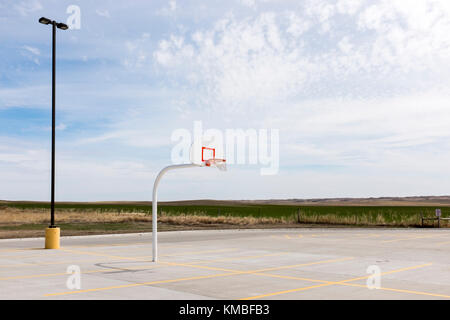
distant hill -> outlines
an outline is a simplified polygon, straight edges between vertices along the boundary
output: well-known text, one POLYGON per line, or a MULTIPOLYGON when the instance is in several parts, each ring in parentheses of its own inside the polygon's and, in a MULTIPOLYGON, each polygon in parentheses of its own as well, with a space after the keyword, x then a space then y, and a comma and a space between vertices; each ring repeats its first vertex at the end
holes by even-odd
MULTIPOLYGON (((289 205, 318 206, 450 206, 450 196, 414 196, 410 197, 390 197, 368 198, 327 198, 305 199, 279 199, 257 200, 213 200, 207 199, 158 202, 162 205, 171 206, 169 205, 186 206, 218 206, 222 205, 227 206, 247 204, 289 205)), ((88 202, 68 202, 64 201, 63 203, 86 203, 109 204, 115 204, 146 205, 150 205, 152 201, 110 201, 88 202)), ((11 202, 20 202, 37 203, 37 201, 14 201, 0 200, 0 204, 11 202)))
POLYGON ((308 199, 285 199, 279 200, 275 199, 269 200, 262 200, 246 201, 247 203, 264 204, 296 205, 316 205, 339 206, 450 206, 450 196, 415 196, 411 197, 390 197, 368 198, 330 198, 308 199))

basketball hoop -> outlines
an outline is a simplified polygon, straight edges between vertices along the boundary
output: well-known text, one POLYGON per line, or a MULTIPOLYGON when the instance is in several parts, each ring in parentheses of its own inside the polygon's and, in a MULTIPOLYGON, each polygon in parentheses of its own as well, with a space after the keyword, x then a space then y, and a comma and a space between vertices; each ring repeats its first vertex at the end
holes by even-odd
POLYGON ((157 223, 157 214, 158 210, 157 207, 158 203, 157 196, 157 191, 160 180, 166 172, 176 169, 199 167, 215 167, 222 171, 226 171, 226 160, 224 159, 215 158, 216 152, 215 148, 201 146, 199 147, 193 144, 190 151, 190 163, 167 166, 160 171, 155 180, 153 188, 152 203, 152 252, 153 262, 157 262, 158 257, 157 223))
POLYGON ((214 158, 212 159, 206 160, 204 161, 204 165, 208 167, 215 167, 220 170, 222 171, 226 171, 227 170, 226 161, 225 159, 218 159, 214 158))

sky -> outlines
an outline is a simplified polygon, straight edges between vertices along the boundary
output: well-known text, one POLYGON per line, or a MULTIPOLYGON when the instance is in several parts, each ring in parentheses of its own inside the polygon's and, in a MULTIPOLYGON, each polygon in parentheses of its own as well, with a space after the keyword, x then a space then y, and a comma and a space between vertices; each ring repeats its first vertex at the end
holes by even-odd
POLYGON ((171 164, 172 134, 177 129, 193 130, 195 121, 201 121, 204 129, 279 130, 279 169, 275 175, 260 175, 260 165, 249 164, 229 165, 227 173, 205 167, 175 171, 165 176, 159 190, 160 200, 205 199, 267 199, 450 195, 450 0, 327 0, 133 1, 0 0, 0 200, 50 200, 51 110, 51 27, 37 23, 42 15, 65 23, 72 16, 71 5, 80 8, 80 27, 57 31, 56 201, 151 200, 153 182, 160 169, 171 164))

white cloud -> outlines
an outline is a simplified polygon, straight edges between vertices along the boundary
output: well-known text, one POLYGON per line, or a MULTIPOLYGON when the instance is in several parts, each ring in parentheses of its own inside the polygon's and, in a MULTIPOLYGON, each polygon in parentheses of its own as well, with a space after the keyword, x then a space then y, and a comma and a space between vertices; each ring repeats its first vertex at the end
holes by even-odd
POLYGON ((67 127, 67 125, 63 123, 58 124, 55 128, 57 130, 64 131, 67 127))
POLYGON ((42 10, 43 8, 42 4, 37 0, 30 0, 26 1, 21 1, 18 3, 14 4, 14 9, 22 16, 27 16, 31 13, 42 10))
POLYGON ((122 64, 126 67, 131 69, 136 68, 138 69, 143 67, 147 60, 148 56, 148 52, 147 47, 149 43, 150 34, 145 32, 141 34, 140 38, 132 40, 125 41, 125 47, 127 51, 127 57, 123 60, 122 64))
POLYGON ((277 16, 272 13, 265 13, 260 15, 255 19, 247 19, 237 22, 234 18, 219 20, 211 31, 197 31, 191 35, 191 39, 173 35, 169 39, 160 41, 158 50, 154 52, 154 58, 159 64, 172 70, 178 68, 182 71, 186 71, 190 80, 194 82, 199 81, 206 98, 204 102, 210 107, 214 104, 231 108, 238 103, 252 102, 251 105, 280 95, 285 96, 297 90, 310 74, 314 73, 312 66, 301 54, 302 49, 295 45, 296 39, 287 39, 282 36, 281 31, 276 22, 277 16))
POLYGON ((101 16, 102 17, 110 18, 111 16, 108 10, 107 9, 101 10, 103 9, 96 9, 95 11, 97 15, 101 16))
POLYGON ((28 86, 30 87, 10 88, 0 88, 0 108, 19 107, 34 107, 41 108, 48 107, 49 103, 49 99, 51 92, 51 88, 48 86, 28 86))
MULTIPOLYGON (((450 14, 439 1, 421 1, 426 5, 414 7, 403 1, 384 1, 364 6, 362 2, 348 0, 335 3, 328 1, 309 1, 305 13, 289 11, 259 13, 253 17, 237 18, 231 15, 218 21, 210 29, 197 29, 189 33, 173 34, 159 42, 158 48, 153 54, 154 60, 179 82, 183 77, 189 86, 195 86, 198 93, 195 104, 234 112, 243 109, 247 110, 302 95, 314 94, 319 90, 330 91, 324 85, 336 87, 345 86, 350 93, 352 87, 367 86, 376 86, 375 81, 392 83, 392 90, 402 90, 401 85, 411 87, 434 84, 420 80, 437 72, 442 73, 443 81, 449 81, 450 45, 450 14), (335 28, 344 22, 350 28, 335 28), (359 78, 370 80, 361 82, 359 78)), ((373 94, 380 94, 379 86, 373 94)))
POLYGON ((37 48, 25 45, 26 46, 23 46, 24 49, 30 52, 35 55, 40 55, 40 50, 37 48))
POLYGON ((252 8, 256 8, 256 0, 238 0, 239 3, 244 6, 252 8))
POLYGON ((175 0, 170 0, 169 3, 169 8, 171 11, 175 11, 177 8, 177 4, 175 0))
POLYGON ((338 0, 337 4, 336 5, 338 12, 342 14, 347 14, 351 15, 355 14, 365 1, 366 0, 338 0))
POLYGON ((173 17, 176 13, 179 7, 176 1, 174 0, 169 0, 168 2, 168 6, 166 6, 158 10, 157 13, 162 16, 171 17, 173 17))

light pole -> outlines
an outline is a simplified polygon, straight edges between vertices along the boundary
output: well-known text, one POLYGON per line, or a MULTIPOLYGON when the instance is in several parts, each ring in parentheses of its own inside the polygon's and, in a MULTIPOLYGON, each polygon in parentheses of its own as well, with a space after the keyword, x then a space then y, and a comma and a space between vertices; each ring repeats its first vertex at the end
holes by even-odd
POLYGON ((46 235, 45 248, 50 249, 55 249, 59 248, 59 243, 60 229, 55 226, 54 212, 55 192, 55 77, 56 55, 56 27, 62 30, 66 30, 69 28, 66 24, 57 22, 44 17, 39 18, 39 23, 47 25, 52 24, 52 143, 51 178, 51 219, 50 226, 46 230, 46 235))

